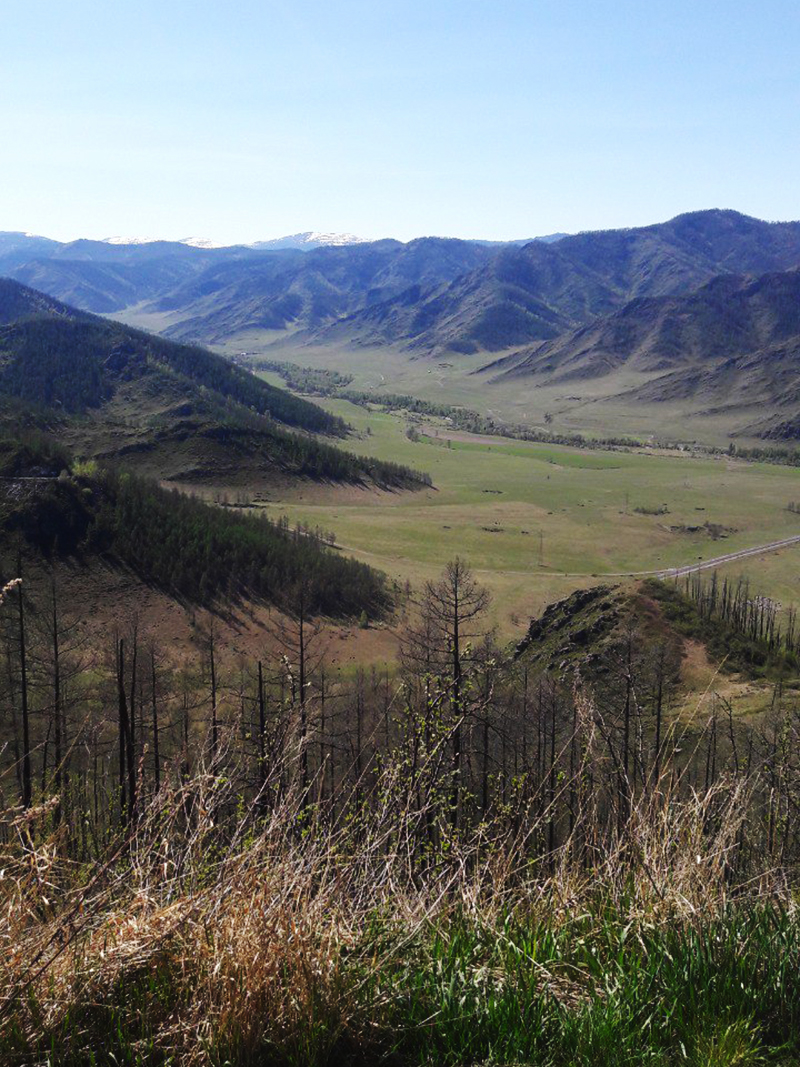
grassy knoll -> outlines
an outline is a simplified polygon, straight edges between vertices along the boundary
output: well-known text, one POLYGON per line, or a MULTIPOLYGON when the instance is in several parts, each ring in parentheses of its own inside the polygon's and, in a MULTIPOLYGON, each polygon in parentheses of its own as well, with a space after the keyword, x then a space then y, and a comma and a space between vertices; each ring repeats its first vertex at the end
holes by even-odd
MULTIPOLYGON (((343 401, 327 401, 325 405, 360 431, 345 446, 366 455, 395 460, 430 472, 435 488, 413 493, 340 493, 325 487, 303 489, 270 502, 268 511, 335 531, 341 546, 400 580, 416 582, 435 576, 456 552, 466 557, 501 605, 496 618, 504 632, 514 633, 513 617, 526 614, 598 576, 686 564, 800 533, 800 519, 785 507, 800 495, 800 473, 794 469, 727 459, 585 450, 551 445, 456 435, 448 441, 444 424, 421 424, 426 433, 415 442, 406 437, 407 421, 400 415, 365 409, 343 401)), ((787 603, 797 602, 798 590, 793 571, 800 549, 791 547, 776 554, 731 565, 731 574, 747 570, 754 587, 787 603)))

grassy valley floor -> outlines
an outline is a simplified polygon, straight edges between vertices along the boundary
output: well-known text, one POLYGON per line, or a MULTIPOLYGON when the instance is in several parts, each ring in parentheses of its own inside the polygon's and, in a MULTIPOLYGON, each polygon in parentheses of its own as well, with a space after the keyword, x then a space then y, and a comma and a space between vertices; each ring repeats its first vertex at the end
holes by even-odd
MULTIPOLYGON (((347 420, 359 433, 344 444, 353 451, 406 464, 430 472, 435 488, 414 492, 382 493, 307 483, 290 491, 273 494, 265 504, 269 514, 333 531, 340 547, 403 582, 418 584, 436 576, 456 553, 464 557, 495 596, 495 620, 503 636, 514 637, 521 622, 570 590, 596 582, 598 577, 686 565, 800 534, 800 517, 786 508, 800 496, 800 471, 793 468, 677 453, 656 454, 592 450, 450 433, 442 420, 414 422, 416 441, 406 436, 410 421, 402 415, 331 399, 324 406, 347 420)), ((753 588, 786 606, 800 602, 795 568, 800 559, 800 546, 726 565, 728 575, 748 574, 753 588)))
MULTIPOLYGON (((663 372, 645 372, 623 366, 599 377, 549 384, 532 377, 501 379, 500 369, 482 370, 494 361, 517 350, 463 354, 448 353, 437 356, 396 346, 364 347, 341 345, 306 345, 274 333, 253 330, 212 348, 227 356, 276 359, 353 376, 352 388, 376 393, 404 393, 436 402, 470 408, 503 422, 595 437, 630 436, 647 443, 662 441, 696 442, 726 448, 733 432, 741 430, 765 415, 761 404, 725 410, 701 396, 680 400, 653 402, 631 401, 625 394, 655 381, 663 372)), ((765 444, 746 435, 734 439, 743 446, 765 444)), ((273 384, 285 384, 278 377, 273 384)))

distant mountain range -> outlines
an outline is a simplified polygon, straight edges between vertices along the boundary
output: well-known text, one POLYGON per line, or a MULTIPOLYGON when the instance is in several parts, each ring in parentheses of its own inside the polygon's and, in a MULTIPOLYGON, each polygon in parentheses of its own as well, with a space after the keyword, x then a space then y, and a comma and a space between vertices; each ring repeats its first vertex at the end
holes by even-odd
POLYGON ((0 272, 82 308, 108 314, 139 306, 171 316, 166 332, 183 340, 219 341, 253 328, 301 333, 302 340, 404 345, 417 351, 492 352, 554 338, 611 312, 637 297, 675 295, 693 290, 721 273, 759 274, 800 265, 800 223, 766 223, 731 211, 713 210, 680 216, 669 222, 635 229, 604 231, 497 245, 476 241, 424 237, 405 243, 389 239, 374 242, 315 244, 316 240, 346 241, 335 235, 302 234, 253 247, 206 248, 174 241, 124 244, 82 240, 64 244, 21 234, 0 234, 0 272))
POLYGON ((402 343, 416 350, 467 352, 495 351, 536 341, 550 340, 616 310, 637 297, 676 295, 690 291, 724 272, 755 274, 791 268, 800 264, 800 222, 769 224, 729 211, 710 211, 681 216, 667 223, 637 229, 581 234, 562 238, 556 243, 531 242, 521 247, 503 247, 476 268, 427 291, 401 293, 400 298, 373 304, 322 333, 323 339, 352 339, 364 344, 402 343))
MULTIPOLYGON (((177 241, 114 237, 99 241, 83 239, 67 243, 20 232, 0 232, 0 273, 94 313, 109 314, 149 303, 152 310, 168 310, 180 321, 171 332, 177 337, 213 341, 245 329, 316 329, 382 299, 395 297, 416 285, 424 293, 489 260, 501 248, 521 247, 529 241, 499 242, 422 238, 405 243, 393 240, 367 241, 349 234, 308 232, 248 245, 220 246, 196 237, 177 241)), ((536 239, 548 243, 559 240, 562 234, 536 239)))
MULTIPOLYGON (((800 222, 768 223, 733 211, 715 209, 686 214, 652 226, 498 243, 429 237, 408 241, 360 241, 348 235, 305 233, 248 247, 212 248, 179 242, 133 244, 81 241, 64 244, 22 234, 0 234, 0 272, 84 309, 111 315, 130 309, 155 315, 166 335, 181 341, 219 343, 256 331, 297 349, 305 345, 392 346, 414 357, 486 353, 487 381, 514 379, 523 388, 539 383, 589 381, 625 366, 649 377, 625 402, 657 401, 697 392, 714 404, 734 404, 737 390, 786 413, 792 403, 797 271, 800 266, 800 222)), ((753 432, 776 432, 766 412, 753 432)))

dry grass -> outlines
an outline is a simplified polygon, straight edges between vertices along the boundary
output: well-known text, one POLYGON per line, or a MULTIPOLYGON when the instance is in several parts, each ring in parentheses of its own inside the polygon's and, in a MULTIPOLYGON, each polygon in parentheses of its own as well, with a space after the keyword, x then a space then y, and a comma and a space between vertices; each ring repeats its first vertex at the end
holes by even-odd
MULTIPOLYGON (((436 852, 420 851, 420 826, 428 814, 404 810, 402 766, 387 766, 372 788, 369 810, 354 805, 334 821, 291 792, 266 815, 257 801, 244 809, 230 772, 224 778, 207 773, 165 786, 136 826, 92 865, 72 863, 58 834, 42 839, 47 810, 5 814, 8 837, 2 872, 0 1048, 8 1063, 39 1062, 47 1050, 53 1063, 83 1063, 112 1051, 120 1062, 317 1064, 375 1060, 405 1043, 397 1020, 408 1014, 409 1049, 434 1026, 415 1016, 413 989, 441 970, 466 928, 502 958, 491 963, 466 948, 462 966, 474 997, 512 982, 507 953, 518 959, 518 929, 546 931, 553 944, 572 942, 577 922, 585 940, 598 939, 612 914, 615 928, 701 930, 728 915, 733 897, 764 901, 791 916, 795 905, 783 872, 759 870, 747 885, 731 882, 731 863, 751 806, 749 781, 721 781, 705 794, 688 793, 682 801, 658 788, 636 803, 621 834, 603 832, 598 812, 590 808, 556 856, 535 860, 531 844, 543 827, 533 819, 514 831, 502 817, 464 837, 442 835, 436 852)), ((537 998, 578 1018, 609 995, 597 974, 554 951, 521 957, 537 998)))

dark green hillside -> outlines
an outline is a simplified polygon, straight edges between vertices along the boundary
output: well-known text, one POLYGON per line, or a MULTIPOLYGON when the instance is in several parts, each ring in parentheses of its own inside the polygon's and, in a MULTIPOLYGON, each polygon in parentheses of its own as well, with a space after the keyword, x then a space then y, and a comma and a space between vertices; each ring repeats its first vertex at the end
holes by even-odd
POLYGON ((191 602, 206 604, 222 598, 255 597, 275 601, 302 583, 308 610, 334 617, 377 616, 390 604, 383 576, 364 565, 340 556, 325 547, 312 536, 298 534, 263 517, 253 517, 218 509, 129 473, 83 465, 67 473, 68 456, 49 442, 26 442, 0 440, 0 528, 16 549, 20 534, 36 553, 76 556, 86 561, 98 555, 110 562, 130 567, 142 580, 191 602))
POLYGON ((330 414, 314 404, 273 386, 205 349, 181 345, 142 333, 130 331, 132 341, 148 346, 148 352, 154 360, 187 377, 215 393, 287 425, 318 433, 341 435, 348 429, 343 420, 330 414))
POLYGON ((149 476, 167 480, 217 484, 234 482, 243 477, 257 484, 279 477, 355 483, 374 483, 387 488, 416 488, 431 481, 427 476, 397 464, 355 455, 309 434, 290 431, 277 422, 195 386, 192 381, 163 366, 147 364, 136 351, 122 345, 111 353, 116 374, 108 374, 106 365, 90 360, 83 351, 69 363, 74 354, 68 346, 64 351, 67 361, 47 364, 51 374, 43 374, 36 362, 12 361, 0 376, 0 413, 11 432, 24 425, 53 431, 78 454, 106 461, 119 461, 149 476))
POLYGON ((146 372, 149 367, 161 365, 188 378, 205 389, 283 423, 314 432, 341 434, 346 429, 342 420, 331 416, 315 405, 274 387, 204 349, 181 345, 76 311, 7 279, 0 279, 0 320, 8 325, 0 336, 0 389, 9 395, 74 412, 98 405, 110 395, 115 379, 146 372))
POLYGON ((8 327, 0 337, 0 391, 6 395, 34 404, 70 413, 77 413, 99 405, 111 396, 113 378, 105 363, 110 354, 108 337, 90 321, 35 318, 8 327))
POLYGON ((56 316, 62 318, 86 320, 90 318, 86 313, 63 303, 44 293, 4 278, 0 278, 0 325, 4 326, 25 319, 36 316, 56 316))
POLYGON ((204 349, 185 346, 68 308, 14 282, 0 279, 0 311, 18 317, 0 330, 0 398, 6 397, 6 407, 22 404, 59 423, 59 434, 79 454, 107 459, 120 458, 151 475, 176 480, 222 481, 249 471, 260 480, 273 474, 413 487, 428 479, 398 465, 354 456, 312 436, 316 433, 343 435, 348 429, 343 421, 311 403, 275 387, 204 349))

